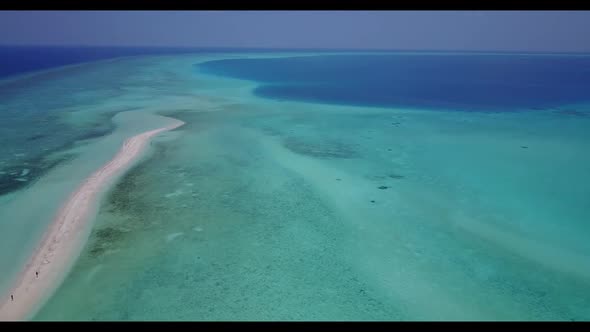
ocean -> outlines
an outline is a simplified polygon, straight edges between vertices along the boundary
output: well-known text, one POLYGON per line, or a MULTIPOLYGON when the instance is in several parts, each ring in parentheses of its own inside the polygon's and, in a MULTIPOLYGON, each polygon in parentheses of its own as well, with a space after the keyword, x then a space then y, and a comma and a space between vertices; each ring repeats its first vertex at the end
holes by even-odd
POLYGON ((590 303, 589 225, 590 142, 589 57, 568 55, 255 51, 234 50, 175 54, 148 54, 125 58, 113 58, 7 79, 0 86, 1 148, 0 247, 1 288, 6 289, 63 200, 83 179, 111 158, 125 138, 153 125, 147 115, 159 114, 179 119, 187 124, 154 140, 146 157, 106 193, 79 257, 56 292, 47 301, 32 320, 388 320, 588 320, 590 303))
POLYGON ((456 111, 493 111, 497 112, 546 109, 573 103, 588 102, 587 88, 590 84, 590 57, 577 55, 485 54, 471 53, 447 54, 443 53, 409 54, 395 54, 333 55, 263 59, 229 59, 207 62, 197 69, 204 73, 216 74, 255 81, 261 84, 254 90, 255 95, 267 98, 297 100, 319 103, 384 107, 402 107, 456 111))

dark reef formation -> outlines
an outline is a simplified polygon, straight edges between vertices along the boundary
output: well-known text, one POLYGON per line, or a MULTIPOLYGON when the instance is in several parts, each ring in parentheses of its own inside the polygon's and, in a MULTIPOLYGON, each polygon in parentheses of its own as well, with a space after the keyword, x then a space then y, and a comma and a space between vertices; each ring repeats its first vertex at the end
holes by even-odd
POLYGON ((20 189, 33 183, 50 170, 60 164, 73 158, 74 154, 69 154, 52 160, 48 160, 43 156, 29 159, 18 166, 11 166, 3 169, 0 175, 0 196, 20 189), (23 170, 28 170, 27 174, 23 176, 23 170))
POLYGON ((404 176, 395 174, 391 174, 387 176, 390 178, 395 179, 401 179, 405 178, 404 176))
POLYGON ((358 153, 349 145, 340 142, 332 141, 325 141, 320 143, 308 142, 292 137, 289 137, 283 140, 283 145, 288 149, 298 154, 324 159, 350 159, 358 157, 358 153))
POLYGON ((151 167, 151 163, 156 160, 161 160, 165 151, 165 146, 162 144, 154 144, 154 153, 147 159, 136 165, 125 174, 118 183, 105 197, 104 210, 109 213, 116 215, 125 217, 126 221, 124 224, 106 225, 97 225, 93 230, 90 237, 90 241, 87 247, 87 252, 91 258, 99 258, 108 250, 112 250, 118 247, 126 238, 150 227, 150 219, 160 211, 161 212, 162 207, 157 207, 149 204, 140 198, 141 190, 137 190, 144 185, 142 175, 147 167, 151 167))
MULTIPOLYGON (((66 151, 72 148, 76 142, 102 137, 111 133, 116 128, 110 120, 114 114, 119 112, 112 112, 103 114, 94 126, 87 130, 82 130, 77 133, 73 133, 72 140, 61 145, 49 149, 25 159, 14 162, 0 169, 0 196, 23 188, 33 183, 56 166, 73 158, 75 154, 66 154, 57 158, 51 158, 52 155, 61 151, 66 151), (23 170, 27 170, 25 175, 23 170)), ((38 133, 25 139, 37 145, 39 141, 50 136, 50 133, 38 133)))
POLYGON ((583 117, 588 117, 588 113, 586 113, 581 111, 570 109, 566 109, 568 110, 560 110, 554 111, 554 113, 562 115, 570 116, 583 117))

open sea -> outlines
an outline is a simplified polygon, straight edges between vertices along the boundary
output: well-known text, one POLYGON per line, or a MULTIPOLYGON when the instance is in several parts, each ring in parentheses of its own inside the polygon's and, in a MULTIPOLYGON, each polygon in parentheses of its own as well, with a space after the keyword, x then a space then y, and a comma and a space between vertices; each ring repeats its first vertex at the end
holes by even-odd
POLYGON ((88 231, 87 242, 62 284, 40 309, 32 320, 369 320, 590 320, 590 55, 415 52, 244 50, 0 47, 0 291, 6 290, 29 256, 63 201, 87 176, 111 159, 126 138, 156 126, 153 113, 183 120, 187 124, 154 139, 147 156, 108 190, 88 231))

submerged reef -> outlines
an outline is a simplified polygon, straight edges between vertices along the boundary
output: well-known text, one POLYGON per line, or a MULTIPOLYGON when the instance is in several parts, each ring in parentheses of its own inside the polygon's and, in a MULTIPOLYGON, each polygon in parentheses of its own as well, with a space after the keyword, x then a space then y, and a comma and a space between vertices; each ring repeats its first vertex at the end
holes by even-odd
MULTIPOLYGON (((86 130, 79 129, 77 133, 72 133, 72 139, 60 145, 50 148, 45 149, 40 152, 33 152, 30 157, 25 159, 25 153, 14 154, 19 158, 0 168, 0 195, 2 195, 18 190, 33 183, 56 166, 75 157, 76 153, 63 153, 57 157, 52 157, 70 149, 78 142, 97 138, 105 136, 111 133, 116 128, 110 120, 115 112, 111 112, 100 117, 92 127, 86 130)), ((42 140, 47 139, 51 139, 51 133, 40 133, 38 132, 25 139, 33 144, 42 144, 42 140)))
POLYGON ((358 157, 358 153, 350 145, 339 142, 331 141, 325 141, 321 143, 310 143, 293 137, 289 137, 283 140, 283 145, 289 150, 298 154, 324 159, 350 159, 358 157))
POLYGON ((104 211, 114 215, 123 216, 127 221, 123 224, 96 225, 91 234, 89 243, 86 250, 91 258, 99 258, 106 252, 110 250, 114 250, 130 236, 135 235, 139 232, 148 228, 152 225, 150 221, 158 212, 166 208, 159 206, 154 206, 136 196, 141 194, 140 188, 145 180, 142 176, 145 172, 145 169, 155 160, 161 159, 166 149, 164 144, 159 143, 152 145, 154 150, 150 157, 131 168, 105 197, 105 202, 103 205, 104 211))
POLYGON ((389 178, 396 179, 404 179, 405 177, 403 175, 391 174, 387 176, 391 177, 389 178))
POLYGON ((579 117, 588 117, 588 113, 572 109, 569 109, 565 110, 560 110, 554 111, 554 113, 562 115, 574 116, 579 117))
POLYGON ((67 154, 57 158, 49 160, 44 156, 29 159, 21 164, 4 168, 0 172, 0 196, 20 189, 32 183, 58 165, 71 159, 76 155, 72 154, 67 154))

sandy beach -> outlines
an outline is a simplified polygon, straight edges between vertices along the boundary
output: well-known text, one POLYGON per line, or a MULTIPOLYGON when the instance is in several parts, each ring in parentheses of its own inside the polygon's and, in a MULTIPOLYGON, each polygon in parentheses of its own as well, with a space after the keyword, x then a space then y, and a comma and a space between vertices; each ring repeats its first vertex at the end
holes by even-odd
POLYGON ((51 223, 39 246, 30 259, 14 285, 0 300, 0 320, 4 321, 21 320, 29 319, 59 285, 67 273, 70 266, 77 256, 85 240, 85 227, 88 221, 94 216, 101 193, 106 189, 113 178, 121 174, 133 164, 141 154, 151 138, 161 132, 175 129, 185 123, 177 120, 173 123, 161 128, 145 132, 127 139, 114 158, 85 180, 63 205, 51 223))

